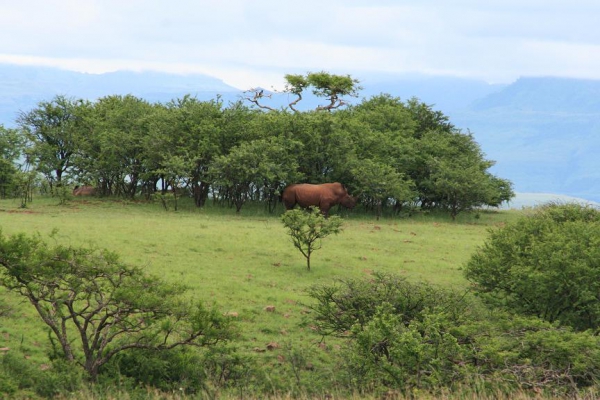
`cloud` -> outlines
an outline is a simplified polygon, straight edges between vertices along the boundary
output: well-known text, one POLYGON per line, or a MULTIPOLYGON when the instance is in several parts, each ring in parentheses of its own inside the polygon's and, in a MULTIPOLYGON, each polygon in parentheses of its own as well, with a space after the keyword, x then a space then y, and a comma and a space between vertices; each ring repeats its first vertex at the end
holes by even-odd
POLYGON ((420 72, 474 77, 487 80, 508 82, 522 75, 550 75, 600 78, 600 61, 597 56, 600 43, 600 30, 596 29, 596 20, 600 12, 600 2, 583 0, 566 3, 562 0, 498 1, 459 0, 452 2, 437 0, 410 1, 374 0, 335 0, 324 2, 313 0, 296 3, 267 0, 245 1, 241 0, 211 1, 174 0, 170 2, 131 0, 22 0, 3 3, 0 15, 0 62, 27 62, 97 73, 119 69, 149 69, 185 73, 208 73, 238 87, 264 86, 280 85, 284 73, 323 69, 338 73, 362 74, 369 72, 420 72))

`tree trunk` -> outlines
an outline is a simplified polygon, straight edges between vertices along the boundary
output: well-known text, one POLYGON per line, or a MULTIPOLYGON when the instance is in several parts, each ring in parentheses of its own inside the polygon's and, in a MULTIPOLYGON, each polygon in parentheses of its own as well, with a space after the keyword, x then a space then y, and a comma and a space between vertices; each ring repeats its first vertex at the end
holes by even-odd
POLYGON ((205 204, 208 197, 208 196, 210 185, 206 182, 201 181, 198 185, 198 183, 194 185, 193 190, 194 196, 194 200, 197 207, 203 207, 205 204))

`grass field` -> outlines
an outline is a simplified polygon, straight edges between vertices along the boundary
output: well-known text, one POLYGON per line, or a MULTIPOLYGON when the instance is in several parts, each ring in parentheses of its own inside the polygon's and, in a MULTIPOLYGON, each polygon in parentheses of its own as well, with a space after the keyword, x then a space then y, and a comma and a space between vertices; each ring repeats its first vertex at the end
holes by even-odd
MULTIPOLYGON (((324 239, 322 248, 312 255, 311 271, 307 271, 305 259, 293 246, 279 219, 283 207, 270 214, 258 206, 246 206, 238 216, 233 209, 214 206, 198 209, 184 202, 178 211, 164 211, 159 204, 105 200, 76 199, 59 206, 56 199, 36 198, 27 209, 20 209, 18 201, 0 200, 0 227, 5 234, 40 232, 46 239, 74 245, 92 244, 117 252, 124 261, 144 268, 149 272, 170 281, 182 282, 190 286, 192 296, 208 301, 214 301, 224 313, 235 313, 242 335, 238 344, 246 352, 262 352, 271 343, 283 344, 287 343, 321 352, 326 358, 327 347, 311 330, 306 307, 309 300, 305 292, 310 285, 330 283, 336 279, 364 277, 376 271, 397 273, 411 280, 423 280, 440 285, 466 289, 467 283, 460 270, 476 248, 484 242, 489 228, 500 225, 518 216, 518 211, 491 211, 460 215, 455 223, 447 216, 418 215, 408 218, 392 217, 376 220, 374 216, 357 213, 344 214, 343 233, 324 239), (47 235, 56 229, 59 233, 51 240, 47 235), (275 312, 266 312, 266 306, 274 306, 275 312)), ((18 313, 15 317, 1 320, 0 347, 20 348, 36 362, 44 363, 47 337, 33 309, 26 304, 16 305, 18 313)), ((264 352, 266 360, 276 360, 279 350, 264 352)), ((16 298, 0 291, 14 305, 16 298)))

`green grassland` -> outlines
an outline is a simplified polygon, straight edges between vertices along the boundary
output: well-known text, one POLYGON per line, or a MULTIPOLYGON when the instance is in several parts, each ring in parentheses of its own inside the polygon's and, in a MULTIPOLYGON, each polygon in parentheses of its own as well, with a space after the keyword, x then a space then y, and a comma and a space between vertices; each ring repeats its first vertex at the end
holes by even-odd
MULTIPOLYGON (((199 210, 184 198, 178 211, 165 211, 159 204, 98 199, 75 199, 62 206, 53 198, 35 198, 26 209, 19 208, 19 202, 12 200, 0 200, 0 227, 5 234, 40 232, 45 239, 76 246, 91 243, 118 253, 122 259, 166 280, 185 283, 191 288, 190 295, 217 304, 222 311, 234 315, 242 335, 236 345, 243 351, 262 354, 266 361, 275 364, 286 343, 307 349, 316 354, 317 359, 325 359, 332 343, 321 343, 322 338, 312 332, 307 305, 310 301, 305 290, 312 285, 330 283, 336 279, 365 277, 375 271, 396 273, 414 281, 422 280, 449 287, 468 288, 461 269, 477 246, 482 244, 490 229, 517 217, 519 211, 484 211, 462 215, 454 222, 446 215, 416 215, 409 217, 389 217, 376 220, 374 216, 355 211, 340 213, 344 219, 343 233, 324 239, 322 248, 313 254, 310 272, 306 268, 305 259, 293 246, 279 218, 283 210, 282 205, 271 215, 260 206, 248 205, 238 214, 232 209, 211 205, 199 210), (47 237, 54 229, 59 231, 53 238, 47 237), (274 312, 265 311, 267 306, 274 306, 274 312)), ((47 336, 34 310, 11 293, 0 292, 16 310, 12 317, 1 319, 0 347, 19 348, 35 362, 44 364, 47 336)))

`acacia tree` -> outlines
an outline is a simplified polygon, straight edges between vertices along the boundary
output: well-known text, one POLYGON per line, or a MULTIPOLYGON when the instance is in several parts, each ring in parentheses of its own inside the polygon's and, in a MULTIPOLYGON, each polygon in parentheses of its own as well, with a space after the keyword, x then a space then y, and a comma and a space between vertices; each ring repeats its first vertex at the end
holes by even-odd
POLYGON ((194 303, 181 297, 187 288, 177 284, 168 284, 155 277, 146 275, 141 268, 127 266, 112 252, 90 248, 76 248, 59 245, 52 247, 42 241, 39 235, 29 236, 18 234, 8 237, 0 232, 0 283, 9 290, 26 298, 33 306, 59 344, 59 354, 67 360, 81 366, 93 382, 97 379, 100 368, 118 353, 132 349, 168 350, 180 346, 209 346, 228 339, 232 336, 230 322, 213 307, 209 308, 200 302, 194 303))
POLYGON ((281 217, 282 222, 287 229, 293 244, 302 254, 306 258, 307 264, 307 269, 310 270, 310 262, 312 253, 322 247, 322 239, 330 235, 339 233, 341 229, 342 221, 339 216, 333 216, 326 218, 317 207, 311 206, 308 211, 298 209, 286 211, 281 217))
POLYGON ((302 98, 302 92, 312 86, 312 93, 318 97, 322 97, 328 100, 328 104, 322 106, 318 106, 316 110, 325 110, 330 111, 347 104, 343 97, 344 96, 358 97, 358 92, 362 89, 359 85, 359 81, 353 78, 349 75, 336 75, 323 71, 319 72, 308 72, 305 76, 290 74, 285 75, 286 85, 284 91, 293 94, 297 96, 296 100, 288 105, 292 110, 297 111, 294 107, 302 98))
MULTIPOLYGON (((319 72, 310 72, 305 75, 299 74, 287 74, 284 76, 285 84, 283 92, 295 96, 294 100, 287 105, 293 112, 299 112, 296 106, 303 98, 303 94, 308 88, 312 88, 312 93, 318 97, 325 98, 328 102, 328 104, 317 106, 316 110, 322 110, 331 111, 347 104, 343 97, 345 96, 358 97, 358 92, 363 88, 359 86, 359 81, 353 78, 349 75, 337 75, 323 71, 319 72)), ((265 110, 275 111, 273 108, 262 103, 263 99, 267 98, 271 98, 271 94, 265 93, 264 89, 258 88, 253 88, 245 92, 244 99, 265 110)))

